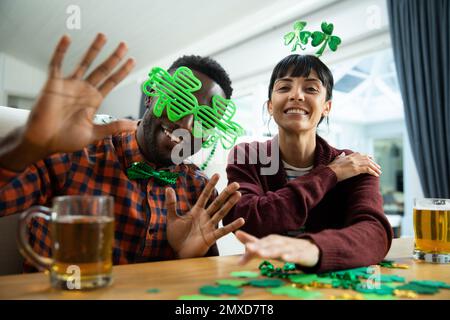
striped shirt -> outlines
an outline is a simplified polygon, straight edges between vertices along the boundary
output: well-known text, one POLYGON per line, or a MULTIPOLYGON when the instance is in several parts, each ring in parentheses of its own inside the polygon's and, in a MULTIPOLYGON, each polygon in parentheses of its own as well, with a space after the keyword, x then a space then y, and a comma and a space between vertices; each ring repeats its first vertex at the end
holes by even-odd
POLYGON ((292 166, 286 162, 282 160, 283 165, 286 173, 287 178, 289 181, 295 179, 295 178, 303 176, 307 174, 313 169, 313 165, 304 168, 300 168, 292 166))

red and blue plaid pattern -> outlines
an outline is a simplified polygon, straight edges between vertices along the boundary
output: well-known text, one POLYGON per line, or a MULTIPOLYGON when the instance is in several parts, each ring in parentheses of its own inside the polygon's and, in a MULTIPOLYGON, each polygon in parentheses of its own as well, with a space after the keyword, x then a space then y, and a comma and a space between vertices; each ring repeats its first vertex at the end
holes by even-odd
MULTIPOLYGON (((77 152, 65 154, 55 154, 31 166, 21 173, 13 172, 0 168, 0 217, 20 212, 33 205, 51 206, 52 197, 62 195, 113 195, 115 203, 115 239, 113 253, 113 264, 119 264, 163 260, 175 258, 174 253, 167 241, 166 230, 165 187, 152 178, 145 180, 129 180, 125 171, 134 162, 145 161, 139 150, 135 133, 125 132, 104 139, 77 152)), ((180 175, 174 188, 177 196, 177 208, 180 214, 189 211, 200 195, 208 180, 198 167, 192 164, 182 164, 164 169, 179 173, 180 175)), ((33 219, 30 226, 30 243, 37 252, 45 256, 51 256, 51 238, 46 220, 41 219, 33 219)), ((25 270, 32 270, 26 265, 25 270)))

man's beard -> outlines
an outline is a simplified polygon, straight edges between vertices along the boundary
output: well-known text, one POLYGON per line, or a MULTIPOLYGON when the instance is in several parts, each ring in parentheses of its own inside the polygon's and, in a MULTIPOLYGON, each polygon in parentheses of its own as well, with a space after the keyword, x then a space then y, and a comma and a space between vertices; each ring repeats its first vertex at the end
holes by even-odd
POLYGON ((160 130, 160 126, 159 122, 155 120, 154 116, 152 116, 143 118, 143 126, 144 136, 146 148, 146 158, 151 162, 157 164, 155 165, 168 166, 173 165, 170 155, 168 157, 163 155, 158 148, 157 142, 157 138, 158 130, 160 130))
POLYGON ((162 141, 160 136, 164 136, 163 129, 163 125, 166 126, 169 121, 165 113, 159 118, 154 115, 151 109, 147 109, 141 121, 144 139, 144 146, 141 146, 141 150, 148 161, 160 166, 169 166, 180 163, 187 158, 201 150, 202 142, 203 142, 201 138, 194 138, 191 132, 181 128, 171 131, 176 136, 183 140, 170 150, 167 148, 167 144, 164 142, 165 136, 162 141), (182 133, 178 131, 182 129, 182 133))

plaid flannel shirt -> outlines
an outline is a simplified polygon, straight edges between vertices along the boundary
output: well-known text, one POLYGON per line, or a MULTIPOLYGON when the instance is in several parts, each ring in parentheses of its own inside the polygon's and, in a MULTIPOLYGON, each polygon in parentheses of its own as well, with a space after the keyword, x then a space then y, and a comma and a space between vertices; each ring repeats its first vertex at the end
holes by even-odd
MULTIPOLYGON (((51 206, 52 197, 62 195, 112 195, 114 199, 115 227, 115 238, 113 252, 113 264, 121 264, 172 259, 176 257, 167 240, 166 231, 165 187, 152 178, 144 180, 129 180, 125 171, 133 162, 144 161, 136 140, 135 132, 125 132, 117 135, 108 137, 77 152, 69 153, 55 154, 30 166, 21 173, 13 172, 0 167, 0 217, 23 211, 33 205, 51 206)), ((182 214, 188 212, 200 195, 208 180, 195 164, 182 164, 161 169, 167 169, 180 174, 175 187, 178 213, 182 214)), ((51 256, 51 237, 46 219, 36 218, 31 221, 29 228, 29 242, 36 252, 45 256, 51 256)), ((214 245, 207 254, 218 255, 217 247, 214 245)), ((25 271, 32 271, 27 262, 24 267, 25 271)), ((216 191, 212 198, 218 196, 216 191)))

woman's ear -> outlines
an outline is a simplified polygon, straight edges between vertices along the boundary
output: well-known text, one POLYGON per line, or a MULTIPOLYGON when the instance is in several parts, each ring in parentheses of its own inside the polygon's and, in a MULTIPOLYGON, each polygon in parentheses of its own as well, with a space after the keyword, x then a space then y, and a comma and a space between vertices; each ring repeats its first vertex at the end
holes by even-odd
POLYGON ((324 117, 328 116, 331 110, 332 104, 332 100, 329 100, 325 102, 324 111, 323 109, 322 116, 324 117))
POLYGON ((268 99, 267 104, 268 111, 271 117, 273 114, 273 108, 271 100, 269 100, 268 99))

